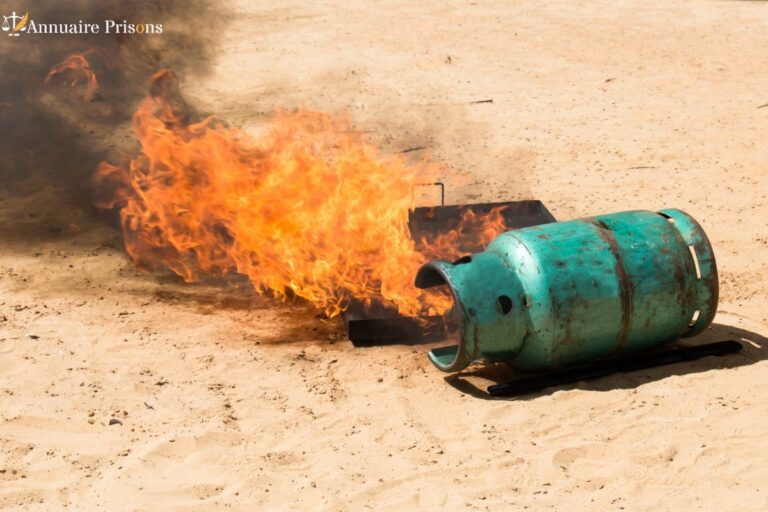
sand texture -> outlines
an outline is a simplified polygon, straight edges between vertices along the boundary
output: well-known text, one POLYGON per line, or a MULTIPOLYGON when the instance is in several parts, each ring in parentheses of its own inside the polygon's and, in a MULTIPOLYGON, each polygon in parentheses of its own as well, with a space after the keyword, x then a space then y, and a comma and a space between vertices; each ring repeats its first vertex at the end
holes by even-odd
MULTIPOLYGON (((412 148, 471 178, 447 190, 448 203, 538 197, 559 220, 631 209, 682 208, 702 223, 714 246, 721 277, 721 300, 714 326, 688 344, 727 339, 745 340, 743 353, 580 383, 514 400, 488 400, 483 388, 506 374, 502 368, 475 367, 456 378, 432 368, 424 346, 352 348, 336 322, 325 322, 306 304, 278 304, 242 287, 184 283, 168 273, 138 271, 127 258, 113 216, 97 212, 81 197, 63 198, 42 178, 33 186, 0 190, 0 509, 89 511, 357 510, 768 510, 768 197, 768 2, 729 1, 383 2, 238 2, 221 5, 230 18, 208 40, 215 53, 206 72, 181 74, 181 86, 198 110, 215 113, 232 125, 256 132, 274 108, 304 106, 348 115, 388 154, 412 148)), ((110 136, 132 145, 126 127, 95 136, 108 146, 110 136)), ((79 102, 80 109, 103 109, 109 98, 102 102, 79 102)), ((84 167, 86 177, 94 162, 61 164, 84 167)))

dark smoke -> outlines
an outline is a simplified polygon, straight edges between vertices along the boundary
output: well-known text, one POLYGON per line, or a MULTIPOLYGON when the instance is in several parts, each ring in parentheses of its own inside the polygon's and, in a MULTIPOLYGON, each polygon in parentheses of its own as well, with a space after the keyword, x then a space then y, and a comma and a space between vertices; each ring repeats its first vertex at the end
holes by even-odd
POLYGON ((115 0, 72 1, 44 0, 29 6, 30 17, 39 23, 75 23, 79 20, 103 24, 105 19, 138 23, 162 23, 165 29, 161 35, 26 35, 8 37, 5 32, 0 33, 0 185, 0 241, 6 249, 9 243, 57 235, 74 221, 80 225, 97 222, 97 212, 91 205, 90 177, 101 160, 120 160, 120 155, 132 150, 135 143, 129 132, 130 115, 147 91, 150 76, 159 69, 170 68, 182 78, 200 76, 208 71, 216 48, 217 20, 224 18, 219 7, 214 11, 205 0, 128 2, 115 0), (59 75, 47 85, 43 83, 49 69, 72 53, 90 50, 88 59, 99 80, 99 96, 85 99, 85 84, 72 87, 59 75))

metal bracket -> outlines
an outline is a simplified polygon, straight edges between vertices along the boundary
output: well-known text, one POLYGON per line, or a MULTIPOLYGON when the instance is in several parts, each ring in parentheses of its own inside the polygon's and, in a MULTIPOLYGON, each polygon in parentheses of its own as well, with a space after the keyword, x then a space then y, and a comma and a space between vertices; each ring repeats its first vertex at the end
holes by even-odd
POLYGON ((415 183, 412 188, 412 202, 415 203, 415 187, 432 186, 439 186, 441 190, 441 202, 440 206, 445 206, 445 187, 444 183, 440 182, 435 182, 433 183, 415 183))

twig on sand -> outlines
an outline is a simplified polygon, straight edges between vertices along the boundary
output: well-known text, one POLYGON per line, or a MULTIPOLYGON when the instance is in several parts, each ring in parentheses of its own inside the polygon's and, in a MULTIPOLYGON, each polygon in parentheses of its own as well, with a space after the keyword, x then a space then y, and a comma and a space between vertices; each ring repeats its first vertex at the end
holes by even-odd
POLYGON ((419 146, 417 147, 413 147, 402 150, 400 153, 407 153, 420 150, 426 149, 426 147, 424 146, 419 146))
POLYGON ((767 103, 760 105, 757 107, 755 108, 759 109, 763 108, 768 107, 768 103, 767 103))
POLYGON ((479 100, 468 102, 471 104, 479 104, 488 103, 492 103, 495 101, 492 99, 486 99, 484 100, 479 100))

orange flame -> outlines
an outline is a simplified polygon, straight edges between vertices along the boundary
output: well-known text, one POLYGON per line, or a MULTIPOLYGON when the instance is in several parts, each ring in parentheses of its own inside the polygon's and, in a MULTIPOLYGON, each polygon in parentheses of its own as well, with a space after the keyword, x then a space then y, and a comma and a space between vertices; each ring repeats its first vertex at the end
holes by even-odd
POLYGON ((81 81, 87 83, 86 99, 94 98, 98 91, 98 83, 95 72, 91 68, 87 56, 96 50, 88 50, 82 53, 77 52, 70 55, 50 69, 43 83, 48 85, 54 77, 60 74, 64 74, 68 81, 70 86, 74 86, 81 81))
MULTIPOLYGON (((402 315, 442 315, 451 305, 450 296, 416 289, 412 283, 418 267, 433 255, 453 258, 461 229, 436 241, 413 242, 408 227, 409 210, 413 208, 412 191, 417 179, 437 170, 425 161, 411 166, 401 158, 382 156, 347 119, 310 111, 277 112, 264 136, 255 138, 239 130, 226 127, 213 117, 194 123, 185 122, 171 91, 176 83, 171 72, 163 71, 153 77, 153 94, 143 100, 133 118, 132 127, 142 146, 139 155, 121 165, 101 164, 93 179, 97 190, 108 190, 108 197, 96 204, 103 208, 119 207, 127 252, 134 261, 147 269, 163 265, 190 282, 205 274, 244 273, 257 289, 285 299, 290 293, 306 299, 332 317, 344 310, 353 298, 367 304, 377 300, 396 307, 402 315)), ((484 244, 504 228, 498 210, 486 219, 464 218, 484 244)))
POLYGON ((473 252, 482 250, 495 238, 501 233, 508 230, 503 213, 507 206, 498 206, 493 208, 486 214, 476 212, 468 209, 463 212, 454 229, 435 237, 430 237, 422 235, 418 238, 416 246, 419 253, 427 259, 445 259, 450 260, 468 254, 457 252, 463 248, 473 252))

